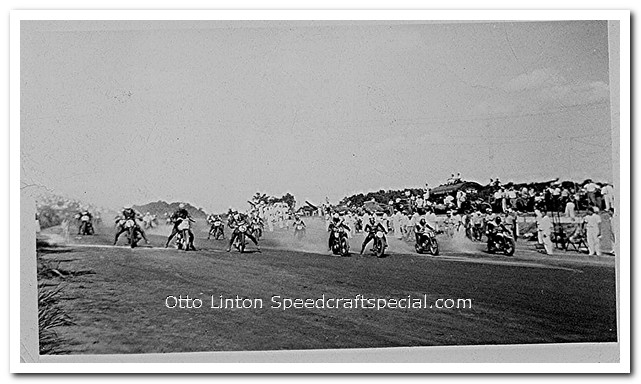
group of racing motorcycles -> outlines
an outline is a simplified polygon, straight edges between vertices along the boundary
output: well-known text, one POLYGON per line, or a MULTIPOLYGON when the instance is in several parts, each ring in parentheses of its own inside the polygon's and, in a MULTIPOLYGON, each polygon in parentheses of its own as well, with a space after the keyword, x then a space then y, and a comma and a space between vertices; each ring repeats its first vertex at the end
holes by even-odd
POLYGON ((492 210, 488 208, 484 216, 480 211, 466 215, 465 223, 461 223, 465 229, 466 236, 473 241, 481 241, 484 233, 487 238, 487 251, 491 253, 499 252, 511 257, 515 252, 516 226, 516 221, 513 217, 508 225, 504 219, 502 219, 500 215, 492 213, 492 210))
MULTIPOLYGON (((227 226, 232 229, 232 233, 227 250, 229 252, 232 246, 244 253, 248 238, 257 246, 257 252, 261 252, 257 241, 263 236, 263 224, 260 218, 232 211, 229 216, 227 226)), ((169 217, 168 223, 172 226, 172 230, 164 245, 168 248, 171 242, 175 237, 175 248, 186 251, 195 250, 194 241, 194 234, 192 230, 192 225, 195 221, 186 209, 184 204, 180 204, 178 209, 169 217)), ((132 248, 136 247, 140 240, 144 240, 148 245, 149 243, 144 230, 137 221, 143 221, 143 217, 130 206, 126 206, 115 219, 116 232, 113 245, 116 245, 120 236, 125 233, 128 245, 132 248)), ((207 219, 211 226, 208 235, 208 239, 225 239, 224 224, 220 215, 210 215, 207 219)))
MULTIPOLYGON (((221 215, 208 215, 207 220, 210 225, 207 239, 225 239, 225 226, 232 230, 227 249, 229 253, 233 247, 243 254, 247 245, 247 240, 251 240, 260 253, 258 242, 264 233, 264 221, 256 214, 247 214, 232 210, 228 211, 228 220, 226 226, 221 215)), ((510 256, 514 254, 515 242, 512 230, 506 227, 499 216, 487 212, 482 221, 468 218, 468 222, 465 226, 467 235, 472 240, 481 241, 483 233, 487 236, 487 250, 491 253, 500 252, 510 256)), ((170 217, 169 222, 173 227, 164 247, 169 247, 170 242, 175 238, 175 247, 184 251, 195 250, 192 225, 195 221, 186 209, 184 204, 180 204, 178 209, 170 217)), ((137 221, 143 221, 143 216, 130 206, 125 206, 120 214, 115 219, 116 232, 113 245, 117 244, 119 237, 124 233, 127 239, 127 244, 134 249, 142 239, 149 245, 144 229, 137 221)), ((327 227, 329 233, 328 248, 335 255, 350 256, 349 234, 351 230, 340 214, 334 213, 327 227)), ((363 229, 365 236, 360 252, 361 256, 369 243, 373 241, 371 252, 378 258, 384 257, 388 247, 386 235, 390 230, 373 216, 370 216, 363 229)), ((439 255, 439 245, 436 235, 440 232, 422 216, 414 226, 415 242, 414 246, 417 253, 439 255)), ((76 215, 79 225, 79 235, 93 235, 92 215, 87 211, 82 211, 76 215)), ((295 239, 302 240, 305 236, 306 226, 298 214, 292 224, 295 239)))
MULTIPOLYGON (((388 228, 379 221, 376 220, 375 216, 370 216, 363 229, 365 237, 361 247, 360 256, 364 253, 365 249, 369 243, 373 241, 373 245, 370 251, 378 258, 385 257, 385 253, 388 246, 386 236, 388 232, 388 228)), ((331 221, 328 226, 329 235, 329 247, 333 254, 343 256, 349 256, 349 241, 348 241, 350 229, 345 223, 339 214, 334 214, 331 221)), ((437 256, 439 252, 438 242, 436 238, 436 230, 430 226, 423 217, 414 227, 416 239, 415 250, 420 254, 427 252, 437 256)))

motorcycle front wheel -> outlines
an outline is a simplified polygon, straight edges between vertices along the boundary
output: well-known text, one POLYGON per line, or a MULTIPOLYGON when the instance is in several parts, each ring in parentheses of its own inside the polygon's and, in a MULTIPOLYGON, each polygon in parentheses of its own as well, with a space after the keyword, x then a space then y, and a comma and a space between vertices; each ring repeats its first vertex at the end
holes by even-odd
POLYGON ((382 241, 377 241, 379 242, 375 245, 374 250, 375 255, 377 258, 381 258, 384 257, 384 246, 382 241))
POLYGON ((429 251, 432 255, 437 256, 439 253, 439 248, 438 243, 436 239, 433 239, 429 247, 429 251))
POLYGON ((245 249, 245 238, 244 234, 240 236, 239 249, 240 253, 244 253, 245 249))
POLYGON ((135 227, 131 227, 129 230, 130 247, 133 248, 135 248, 137 244, 135 227))
POLYGON ((507 256, 511 256, 514 254, 515 250, 515 244, 514 240, 510 239, 506 239, 505 242, 504 249, 505 253, 507 256))
POLYGON ((340 250, 341 256, 345 257, 349 255, 349 248, 346 237, 341 240, 341 245, 340 250))

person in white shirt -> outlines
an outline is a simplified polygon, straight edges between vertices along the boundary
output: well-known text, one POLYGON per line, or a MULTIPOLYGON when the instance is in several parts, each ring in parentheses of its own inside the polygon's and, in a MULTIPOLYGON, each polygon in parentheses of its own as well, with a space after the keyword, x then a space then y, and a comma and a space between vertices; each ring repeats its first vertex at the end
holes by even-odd
POLYGON ((449 208, 453 207, 454 196, 448 195, 444 198, 444 204, 449 208))
POLYGON ((565 210, 565 216, 571 218, 572 220, 575 216, 575 203, 571 200, 570 200, 566 203, 565 210))
POLYGON ((394 234, 397 239, 402 239, 403 235, 402 230, 402 214, 398 209, 395 214, 393 216, 394 234))
POLYGON ((614 208, 614 190, 612 184, 605 184, 605 186, 601 189, 601 193, 603 197, 605 204, 605 208, 609 211, 614 208))
POLYGON ((426 221, 434 228, 438 231, 438 220, 436 215, 433 209, 429 208, 426 217, 426 221))
POLYGON ((584 220, 586 232, 587 242, 589 253, 589 255, 594 255, 601 256, 600 243, 601 232, 600 229, 601 218, 599 214, 598 215, 599 210, 597 207, 593 207, 591 214, 585 216, 584 220))
POLYGON ((517 194, 516 190, 512 187, 511 186, 507 192, 507 197, 509 200, 509 208, 514 209, 516 209, 517 194))
POLYGON ((584 187, 587 193, 589 204, 593 206, 597 206, 596 196, 596 192, 598 188, 597 184, 596 184, 591 180, 587 180, 589 181, 584 187))
POLYGON ((553 228, 552 222, 550 218, 545 211, 535 210, 538 236, 539 242, 543 244, 545 250, 548 255, 553 255, 553 245, 551 239, 553 228))

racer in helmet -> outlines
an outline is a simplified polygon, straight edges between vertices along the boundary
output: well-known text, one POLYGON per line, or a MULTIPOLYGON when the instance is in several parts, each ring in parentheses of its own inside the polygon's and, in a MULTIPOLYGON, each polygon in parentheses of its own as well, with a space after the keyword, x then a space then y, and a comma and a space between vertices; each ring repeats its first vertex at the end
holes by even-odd
POLYGON ((347 233, 351 230, 349 226, 344 222, 338 213, 333 213, 331 221, 328 226, 328 231, 330 234, 328 241, 328 249, 331 251, 334 240, 332 234, 335 230, 341 229, 340 228, 344 229, 347 233))
POLYGON ((117 233, 116 231, 113 245, 116 246, 119 236, 123 233, 127 231, 125 224, 128 220, 133 220, 136 230, 141 234, 147 245, 149 242, 144 231, 140 225, 138 224, 137 220, 142 220, 142 215, 138 212, 134 210, 131 206, 124 206, 120 216, 116 218, 117 233))
MULTIPOLYGON (((362 248, 360 254, 362 255, 368 243, 373 240, 376 236, 376 234, 379 230, 386 234, 387 232, 386 228, 379 222, 376 222, 375 217, 371 216, 368 222, 365 226, 364 230, 367 234, 362 244, 362 248)), ((384 247, 387 247, 386 239, 383 236, 383 241, 384 247)))
MULTIPOLYGON (((250 223, 246 215, 236 212, 234 216, 232 216, 228 222, 228 226, 233 229, 232 235, 231 235, 228 247, 226 251, 230 252, 233 244, 236 239, 240 234, 239 227, 244 226, 248 228, 250 223), (230 224, 231 219, 234 221, 230 224)), ((256 239, 249 230, 245 230, 245 236, 249 238, 256 246, 258 252, 261 252, 260 247, 256 239)))
POLYGON ((414 230, 417 244, 418 243, 420 243, 420 236, 428 230, 435 231, 435 227, 434 229, 429 223, 428 224, 425 218, 421 218, 418 223, 414 226, 414 230))
POLYGON ((501 216, 496 215, 487 219, 489 219, 486 223, 486 234, 488 238, 488 244, 493 243, 496 235, 500 231, 507 231, 511 233, 505 226, 502 221, 501 216))
POLYGON ((81 235, 81 231, 83 226, 83 217, 85 217, 84 221, 88 221, 91 222, 93 218, 92 214, 87 210, 83 210, 79 212, 73 217, 77 220, 78 224, 78 235, 81 235))
POLYGON ((216 215, 212 214, 210 214, 207 218, 207 220, 210 224, 211 225, 208 236, 208 239, 210 239, 211 235, 214 231, 215 223, 217 223, 218 221, 221 231, 223 240, 225 238, 224 231, 223 232, 224 226, 221 216, 217 214, 216 215))
POLYGON ((299 215, 295 215, 295 219, 293 224, 292 224, 294 231, 294 236, 296 237, 297 234, 301 231, 305 231, 306 227, 306 225, 299 215))
MULTIPOLYGON (((185 208, 185 204, 181 203, 176 211, 170 216, 170 220, 173 224, 172 231, 167 240, 165 246, 167 248, 172 239, 179 231, 178 227, 182 220, 187 220, 191 219, 189 212, 185 208)), ((190 230, 189 239, 189 244, 192 244, 193 249, 193 245, 194 235, 190 230)))

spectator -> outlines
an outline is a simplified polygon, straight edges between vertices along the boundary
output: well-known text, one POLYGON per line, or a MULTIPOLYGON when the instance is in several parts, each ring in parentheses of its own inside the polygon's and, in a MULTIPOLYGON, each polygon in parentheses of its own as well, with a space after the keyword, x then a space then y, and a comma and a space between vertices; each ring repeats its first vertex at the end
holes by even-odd
POLYGON ((424 201, 421 195, 418 195, 416 199, 416 206, 419 210, 420 209, 424 207, 424 201))
POLYGON ((565 207, 570 198, 570 193, 568 189, 567 188, 563 188, 561 191, 561 206, 564 207, 565 207))
POLYGON ((590 179, 586 180, 588 181, 584 187, 586 191, 589 205, 593 206, 594 207, 598 207, 597 202, 596 196, 598 188, 597 184, 596 184, 590 179))
POLYGON ((517 241, 516 219, 516 215, 514 211, 512 209, 508 208, 507 213, 506 213, 503 221, 506 228, 510 230, 512 234, 515 241, 517 241))
POLYGON ((426 202, 428 201, 430 194, 430 188, 429 190, 428 185, 426 182, 423 196, 423 200, 426 202))
POLYGON ((551 186, 548 186, 544 191, 544 198, 545 210, 550 212, 553 208, 552 194, 552 190, 553 190, 551 186))
POLYGON ((556 212, 560 211, 561 203, 561 189, 559 185, 556 185, 551 191, 554 211, 556 212))
POLYGON ((553 229, 553 225, 551 220, 546 211, 535 210, 535 211, 536 217, 537 228, 539 243, 543 244, 546 254, 551 255, 553 254, 553 246, 551 238, 553 229))
POLYGON ((587 213, 584 219, 589 255, 601 256, 600 243, 601 232, 600 229, 601 218, 599 214, 598 215, 599 209, 596 207, 592 207, 592 210, 587 213))
POLYGON ((613 185, 608 183, 606 183, 604 187, 601 189, 601 193, 605 204, 605 208, 608 212, 614 209, 614 192, 613 185))
POLYGON ((426 221, 436 230, 438 230, 438 224, 437 217, 433 210, 434 209, 429 208, 427 211, 426 216, 426 221))
POLYGON ((457 207, 460 210, 462 206, 466 199, 466 195, 464 191, 460 189, 456 192, 457 207))
POLYGON ((534 189, 535 188, 529 188, 528 193, 528 209, 529 211, 533 211, 535 209, 536 197, 537 195, 534 189))
POLYGON ((454 201, 454 197, 451 195, 447 195, 444 199, 444 203, 448 209, 452 208, 454 206, 453 201, 454 201))
POLYGON ((497 212, 501 211, 503 196, 502 198, 502 193, 500 189, 498 189, 494 192, 493 199, 494 197, 493 210, 497 212))
POLYGON ((580 194, 579 190, 575 190, 573 188, 570 192, 573 200, 574 201, 576 210, 581 210, 582 208, 581 204, 580 203, 581 194, 580 194))
POLYGON ((575 208, 576 210, 575 204, 572 200, 568 200, 565 206, 565 210, 564 212, 566 217, 573 219, 575 218, 575 208))
POLYGON ((513 209, 516 209, 517 207, 517 193, 514 189, 513 187, 510 187, 507 192, 507 197, 509 200, 509 207, 513 209))

